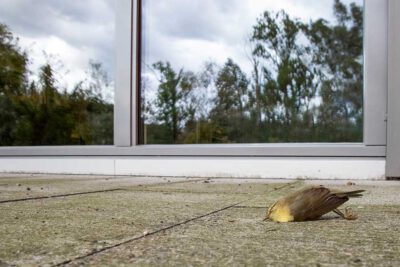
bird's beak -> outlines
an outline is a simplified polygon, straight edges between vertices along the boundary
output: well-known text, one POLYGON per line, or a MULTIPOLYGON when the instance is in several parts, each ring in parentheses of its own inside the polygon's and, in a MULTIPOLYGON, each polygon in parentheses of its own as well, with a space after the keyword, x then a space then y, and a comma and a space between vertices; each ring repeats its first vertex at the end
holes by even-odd
POLYGON ((265 221, 269 221, 270 220, 269 216, 271 212, 272 207, 276 204, 274 203, 272 206, 268 207, 267 206, 267 211, 264 219, 262 220, 265 221))

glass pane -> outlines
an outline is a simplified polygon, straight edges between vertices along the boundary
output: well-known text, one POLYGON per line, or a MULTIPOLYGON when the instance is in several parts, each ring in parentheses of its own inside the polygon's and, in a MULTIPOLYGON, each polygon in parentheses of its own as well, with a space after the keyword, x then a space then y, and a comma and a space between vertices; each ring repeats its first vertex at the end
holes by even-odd
POLYGON ((308 142, 362 142, 363 106, 363 4, 361 0, 352 1, 288 0, 276 1, 254 0, 241 1, 211 0, 143 0, 142 12, 141 91, 141 142, 145 144, 241 143, 308 142))
POLYGON ((0 146, 57 145, 100 145, 113 143, 114 45, 114 13, 113 0, 68 1, 62 0, 1 0, 0 5, 0 146))

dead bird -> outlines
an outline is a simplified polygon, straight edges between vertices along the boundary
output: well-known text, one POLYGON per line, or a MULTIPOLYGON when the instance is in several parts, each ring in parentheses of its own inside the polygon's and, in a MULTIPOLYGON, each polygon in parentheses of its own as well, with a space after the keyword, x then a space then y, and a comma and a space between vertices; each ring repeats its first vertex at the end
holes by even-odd
POLYGON ((278 200, 268 208, 265 219, 263 220, 271 220, 277 222, 284 222, 299 221, 314 220, 329 212, 333 211, 344 219, 351 220, 357 219, 357 216, 348 208, 345 209, 345 214, 338 210, 338 207, 353 197, 361 197, 364 190, 358 190, 342 192, 343 191, 332 190, 323 186, 313 186, 295 192, 283 198, 278 200))

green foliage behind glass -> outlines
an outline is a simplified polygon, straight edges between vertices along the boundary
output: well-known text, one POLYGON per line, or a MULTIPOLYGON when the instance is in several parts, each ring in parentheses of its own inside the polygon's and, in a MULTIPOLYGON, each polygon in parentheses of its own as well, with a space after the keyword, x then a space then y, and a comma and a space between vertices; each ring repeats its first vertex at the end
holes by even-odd
POLYGON ((195 76, 189 71, 180 70, 176 72, 170 64, 159 62, 153 65, 153 70, 161 76, 155 102, 147 102, 142 114, 143 126, 143 143, 151 144, 196 143, 264 143, 287 142, 362 142, 363 104, 363 65, 362 61, 363 17, 363 8, 353 3, 347 6, 337 0, 333 4, 334 23, 321 19, 305 23, 291 17, 283 11, 276 13, 265 11, 257 20, 252 30, 252 35, 249 41, 252 48, 251 59, 253 71, 247 76, 231 58, 215 72, 209 72, 206 85, 201 83, 204 73, 195 76), (202 101, 203 92, 210 84, 216 91, 215 95, 208 95, 208 101, 202 101), (211 108, 208 113, 201 112, 198 106, 189 104, 189 98, 193 103, 204 102, 211 108), (183 79, 188 73, 192 75, 184 88, 183 79))
POLYGON ((77 85, 71 93, 56 87, 53 68, 48 64, 44 65, 40 71, 39 83, 29 82, 27 78, 28 55, 20 49, 17 42, 5 24, 0 24, 0 146, 59 145, 88 145, 93 144, 100 145, 113 143, 113 105, 105 102, 89 88, 85 88, 82 83, 77 85))

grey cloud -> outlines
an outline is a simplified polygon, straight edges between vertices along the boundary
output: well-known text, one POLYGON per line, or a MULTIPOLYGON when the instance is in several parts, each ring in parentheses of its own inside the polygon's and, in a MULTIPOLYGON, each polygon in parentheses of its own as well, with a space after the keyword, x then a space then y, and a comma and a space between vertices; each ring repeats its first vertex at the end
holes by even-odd
POLYGON ((2 0, 0 3, 0 20, 14 25, 16 30, 27 35, 31 35, 52 34, 57 33, 57 21, 63 21, 72 22, 78 24, 94 24, 103 21, 113 20, 113 0, 88 0, 82 1, 74 0, 70 1, 60 0, 2 0))
MULTIPOLYGON (((251 0, 143 0, 144 8, 145 27, 143 38, 147 63, 151 64, 156 60, 168 60, 176 63, 178 67, 191 68, 191 62, 181 60, 190 52, 172 47, 189 40, 200 53, 204 53, 204 61, 209 60, 210 54, 202 44, 216 44, 226 47, 225 51, 234 51, 238 61, 244 61, 245 40, 257 18, 263 11, 271 6, 278 7, 285 4, 295 13, 320 15, 332 7, 333 0, 329 1, 290 0, 282 1, 251 0)), ((78 49, 88 49, 97 56, 93 59, 103 62, 112 76, 113 68, 110 64, 114 61, 114 2, 118 0, 0 0, 0 21, 10 25, 13 32, 35 39, 41 37, 56 36, 78 49)), ((352 0, 343 0, 347 3, 352 0)), ((363 0, 357 0, 359 4, 363 0)))
MULTIPOLYGON (((189 52, 176 49, 179 44, 190 41, 198 48, 198 53, 204 53, 204 60, 208 60, 209 52, 202 46, 205 42, 219 44, 225 46, 227 50, 234 51, 235 56, 243 63, 246 59, 247 40, 257 19, 265 10, 277 11, 284 9, 293 17, 298 17, 303 20, 307 21, 321 17, 321 16, 329 20, 333 18, 332 10, 333 0, 328 1, 294 0, 278 1, 256 0, 184 0, 144 0, 144 45, 147 58, 145 60, 168 60, 175 63, 178 58, 185 58, 181 55, 189 52)), ((184 66, 189 69, 192 62, 184 61, 179 63, 177 67, 184 66)), ((347 4, 352 1, 362 5, 362 0, 341 0, 347 4)))
POLYGON ((147 13, 148 15, 144 25, 151 31, 157 31, 157 34, 167 35, 172 38, 197 39, 212 41, 216 41, 224 36, 226 24, 226 16, 230 16, 233 10, 237 9, 240 1, 236 0, 227 1, 225 0, 207 0, 199 1, 177 0, 164 1, 154 0, 146 0, 144 5, 145 13, 145 17, 147 13))
POLYGON ((63 40, 71 46, 80 49, 89 49, 98 57, 94 60, 102 61, 105 64, 108 71, 113 73, 113 68, 109 64, 114 61, 114 37, 115 27, 114 0, 87 0, 83 1, 77 0, 0 0, 0 22, 9 25, 12 32, 18 35, 34 39, 55 36, 63 40))

